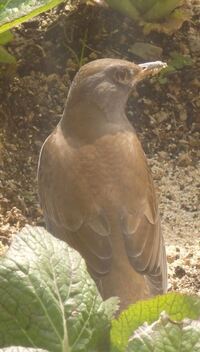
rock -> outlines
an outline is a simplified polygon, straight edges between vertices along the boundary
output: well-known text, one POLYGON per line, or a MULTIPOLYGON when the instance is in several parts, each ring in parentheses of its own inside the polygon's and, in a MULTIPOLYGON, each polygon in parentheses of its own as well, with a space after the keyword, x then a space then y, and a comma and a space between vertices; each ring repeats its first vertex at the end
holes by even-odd
POLYGON ((159 124, 169 119, 169 113, 165 111, 161 110, 162 111, 159 111, 153 115, 154 118, 159 124))
POLYGON ((170 264, 174 262, 178 259, 179 259, 180 256, 179 253, 178 254, 175 246, 168 246, 167 249, 167 262, 170 264))
POLYGON ((190 29, 190 32, 188 36, 188 41, 191 53, 194 54, 199 54, 200 52, 200 33, 194 32, 192 33, 190 29))
POLYGON ((188 166, 192 164, 192 162, 191 158, 188 153, 183 153, 185 154, 180 154, 178 157, 177 164, 180 166, 184 167, 188 166))
POLYGON ((199 269, 200 269, 200 259, 199 259, 196 264, 196 268, 199 269))
POLYGON ((185 258, 183 261, 185 265, 190 266, 191 262, 189 258, 185 258))
POLYGON ((167 255, 167 261, 170 265, 171 264, 178 259, 176 254, 172 255, 167 255))
POLYGON ((168 153, 164 151, 159 151, 158 154, 161 159, 166 160, 168 159, 168 153))
POLYGON ((89 54, 89 58, 92 60, 94 60, 98 58, 98 57, 97 53, 93 52, 89 54))
POLYGON ((179 112, 179 117, 181 121, 186 121, 188 116, 187 115, 187 111, 185 109, 181 109, 179 112))
POLYGON ((128 51, 132 53, 142 59, 147 60, 156 60, 159 58, 161 58, 163 50, 161 47, 155 46, 155 45, 143 42, 137 42, 129 48, 128 51))
POLYGON ((181 278, 186 275, 186 273, 183 267, 179 266, 176 266, 178 267, 175 267, 175 273, 178 278, 181 278))
POLYGON ((194 138, 191 136, 188 137, 189 141, 189 144, 193 147, 198 147, 200 143, 200 141, 199 143, 200 137, 199 136, 196 138, 194 138))

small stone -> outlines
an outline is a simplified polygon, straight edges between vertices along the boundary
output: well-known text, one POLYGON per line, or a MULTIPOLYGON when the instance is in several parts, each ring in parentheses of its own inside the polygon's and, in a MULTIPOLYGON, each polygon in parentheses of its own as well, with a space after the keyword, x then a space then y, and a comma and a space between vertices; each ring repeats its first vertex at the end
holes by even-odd
POLYGON ((183 261, 185 265, 190 266, 191 262, 189 258, 185 258, 183 261))
POLYGON ((189 153, 185 153, 180 155, 179 156, 177 162, 178 165, 184 167, 188 166, 192 164, 192 161, 189 155, 187 154, 189 153))
POLYGON ((199 138, 198 139, 192 138, 194 137, 189 136, 188 140, 189 138, 189 144, 193 147, 198 147, 200 145, 199 138))
POLYGON ((179 259, 180 255, 179 257, 179 253, 177 253, 176 248, 175 246, 168 246, 167 249, 167 260, 169 264, 170 262, 170 264, 174 262, 178 259, 179 259))
POLYGON ((188 116, 187 115, 187 111, 185 109, 181 109, 179 112, 179 117, 181 121, 186 121, 188 116))
POLYGON ((89 58, 93 60, 97 59, 98 57, 97 53, 93 52, 91 54, 90 52, 89 58))
POLYGON ((10 224, 8 223, 2 226, 1 227, 1 232, 2 234, 6 234, 8 231, 10 227, 10 224))
POLYGON ((158 154, 160 158, 164 160, 168 159, 168 153, 164 151, 159 151, 158 154))
POLYGON ((200 269, 200 260, 198 260, 195 266, 196 266, 197 269, 200 269))
POLYGON ((137 42, 128 49, 129 53, 130 52, 142 59, 147 60, 156 60, 159 58, 161 58, 163 50, 162 48, 155 45, 143 42, 137 42))
POLYGON ((175 273, 178 278, 181 278, 186 275, 186 273, 184 269, 182 268, 184 267, 178 266, 176 267, 175 268, 175 273))
POLYGON ((189 252, 185 257, 186 258, 192 258, 193 257, 193 253, 189 252))
POLYGON ((200 52, 200 33, 196 32, 192 33, 189 33, 188 40, 189 38, 188 42, 190 49, 191 53, 194 54, 199 54, 200 52))
POLYGON ((168 118, 169 120, 169 113, 165 111, 160 111, 156 113, 153 115, 154 118, 159 124, 167 120, 168 118))
POLYGON ((179 259, 176 254, 172 255, 167 255, 167 261, 170 265, 171 264, 177 260, 178 259, 179 259))

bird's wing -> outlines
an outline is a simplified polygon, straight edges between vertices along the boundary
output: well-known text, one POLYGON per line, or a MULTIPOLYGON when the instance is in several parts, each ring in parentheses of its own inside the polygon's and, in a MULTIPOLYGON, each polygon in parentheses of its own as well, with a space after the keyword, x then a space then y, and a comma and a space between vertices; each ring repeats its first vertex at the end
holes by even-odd
POLYGON ((143 202, 133 209, 124 210, 122 217, 122 223, 121 223, 127 255, 131 264, 137 272, 145 275, 149 284, 152 293, 155 294, 166 292, 167 288, 167 267, 165 247, 160 225, 160 218, 152 178, 144 157, 143 161, 145 166, 145 170, 147 174, 147 180, 145 185, 146 191, 146 196, 143 202))
MULTIPOLYGON (((104 275, 110 271, 112 256, 111 228, 107 214, 99 205, 94 203, 96 197, 90 197, 90 190, 84 182, 84 178, 79 169, 76 176, 76 160, 69 164, 70 155, 63 148, 64 143, 60 149, 66 159, 59 160, 58 153, 54 152, 55 142, 49 147, 47 142, 47 147, 44 146, 40 159, 38 178, 40 199, 49 231, 66 242, 81 253, 94 276, 104 275)), ((113 201, 115 208, 122 211, 118 221, 121 228, 128 257, 130 262, 135 270, 140 273, 146 275, 153 293, 166 292, 167 281, 165 249, 161 232, 159 215, 152 180, 146 165, 146 161, 140 145, 131 133, 130 142, 135 139, 134 155, 126 139, 110 139, 109 145, 112 151, 115 145, 117 149, 117 156, 122 151, 121 158, 116 157, 115 164, 113 164, 114 158, 106 158, 108 165, 104 165, 106 178, 109 170, 113 189, 110 195, 106 194, 104 198, 117 194, 113 201), (142 173, 148 176, 143 177, 142 173), (144 182, 140 180, 141 176, 144 182)), ((95 168, 90 179, 89 186, 95 188, 99 185, 99 191, 105 194, 104 189, 104 178, 96 182, 99 176, 100 165, 94 163, 95 168)), ((83 157, 79 157, 77 164, 87 162, 87 153, 83 157)), ((101 151, 105 146, 104 142, 98 147, 101 151)), ((87 172, 87 167, 83 170, 87 172)))
POLYGON ((44 144, 40 157, 38 172, 38 177, 39 195, 48 231, 60 239, 65 241, 72 247, 81 253, 84 258, 91 273, 96 278, 109 272, 112 258, 112 252, 110 236, 110 226, 106 215, 102 209, 95 204, 89 198, 88 194, 86 198, 82 193, 85 187, 83 178, 79 174, 79 182, 73 182, 76 177, 75 172, 69 168, 67 163, 59 163, 58 155, 54 157, 54 153, 53 144, 50 148, 48 140, 45 146, 44 144))

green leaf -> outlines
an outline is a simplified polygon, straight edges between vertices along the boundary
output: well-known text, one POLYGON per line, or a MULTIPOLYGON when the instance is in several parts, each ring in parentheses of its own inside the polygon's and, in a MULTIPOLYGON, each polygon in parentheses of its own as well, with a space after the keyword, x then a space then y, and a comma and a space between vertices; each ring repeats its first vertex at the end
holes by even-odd
POLYGON ((182 4, 182 0, 126 0, 106 0, 106 1, 110 6, 127 15, 131 17, 135 20, 139 20, 139 18, 143 18, 142 19, 150 22, 157 21, 167 16, 174 10, 179 6, 182 4))
POLYGON ((144 18, 147 21, 152 22, 157 21, 163 18, 168 16, 178 5, 180 5, 182 1, 178 0, 164 0, 166 1, 161 0, 157 0, 157 2, 145 13, 144 18))
POLYGON ((187 296, 176 293, 169 293, 169 294, 158 296, 152 299, 144 301, 142 301, 130 306, 126 311, 122 312, 118 319, 112 321, 111 337, 112 351, 119 352, 124 352, 127 346, 129 337, 132 335, 135 330, 145 322, 151 324, 157 320, 158 320, 160 313, 164 311, 169 315, 170 319, 180 321, 187 317, 191 319, 196 319, 200 317, 200 298, 187 296))
POLYGON ((109 4, 108 5, 117 10, 125 15, 126 15, 137 21, 138 21, 140 17, 139 13, 137 9, 131 2, 131 0, 107 0, 105 1, 109 4))
POLYGON ((20 346, 16 347, 13 346, 11 347, 0 349, 0 352, 49 352, 46 350, 40 349, 28 348, 18 347, 20 346))
POLYGON ((158 0, 131 0, 132 4, 136 7, 141 14, 143 14, 151 8, 157 1, 158 0))
POLYGON ((4 47, 0 45, 0 65, 1 63, 4 64, 16 64, 16 60, 14 56, 9 53, 4 47))
POLYGON ((151 325, 145 324, 136 330, 130 340, 128 345, 127 352, 150 352, 154 351, 161 352, 175 352, 179 351, 184 352, 200 352, 200 322, 187 319, 185 319, 181 322, 174 321, 170 319, 168 315, 163 312, 160 316, 159 320, 152 324, 151 325))
POLYGON ((162 55, 162 48, 149 43, 141 42, 135 42, 134 44, 129 47, 128 51, 136 55, 140 58, 144 60, 155 60, 161 57, 162 55))
POLYGON ((64 1, 65 0, 1 0, 0 7, 0 33, 5 31, 37 15, 54 7, 64 1))
POLYGON ((9 250, 0 260, 0 343, 0 347, 13 346, 35 347, 46 349, 51 352, 67 352, 98 351, 97 346, 100 340, 104 340, 105 336, 109 331, 109 321, 108 312, 112 315, 113 310, 110 306, 112 302, 103 302, 98 292, 95 284, 87 272, 85 262, 77 252, 52 236, 42 228, 27 226, 16 236, 9 250))
POLYGON ((5 45, 13 40, 14 36, 13 35, 10 31, 6 31, 2 33, 0 33, 0 45, 5 45))
POLYGON ((170 54, 171 58, 171 59, 169 63, 171 66, 178 70, 180 70, 187 66, 192 66, 193 62, 192 58, 189 56, 183 55, 177 52, 173 52, 170 54))
POLYGON ((171 34, 181 27, 182 23, 187 20, 191 17, 190 11, 188 11, 184 6, 182 12, 180 8, 183 4, 183 0, 120 0, 105 0, 111 7, 128 16, 140 24, 143 28, 144 33, 147 34, 153 31, 163 32, 169 34, 171 34))
POLYGON ((184 7, 179 9, 179 7, 172 12, 171 12, 169 16, 165 17, 165 19, 159 22, 145 22, 141 23, 143 26, 143 30, 144 34, 148 35, 151 31, 154 31, 167 34, 170 35, 177 31, 181 27, 184 22, 185 21, 190 19, 191 15, 190 11, 185 9, 184 7))

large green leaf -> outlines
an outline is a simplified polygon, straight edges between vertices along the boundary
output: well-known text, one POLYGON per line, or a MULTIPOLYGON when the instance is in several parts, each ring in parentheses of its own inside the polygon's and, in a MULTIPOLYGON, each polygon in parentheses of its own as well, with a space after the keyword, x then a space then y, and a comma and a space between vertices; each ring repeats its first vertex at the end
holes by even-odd
POLYGON ((164 0, 166 1, 161 0, 157 0, 157 1, 144 15, 144 20, 152 22, 157 21, 166 17, 179 5, 181 4, 182 0, 164 0))
POLYGON ((111 317, 107 315, 112 313, 110 306, 113 306, 113 301, 103 302, 92 279, 87 272, 85 262, 77 252, 70 248, 63 242, 56 239, 43 229, 27 226, 16 236, 9 250, 0 260, 0 347, 13 346, 35 347, 46 349, 51 352, 67 352, 98 351, 97 346, 100 340, 104 341, 107 331, 111 317))
POLYGON ((160 313, 164 311, 169 315, 170 319, 180 321, 187 317, 191 319, 196 319, 200 317, 200 298, 187 296, 176 293, 170 293, 165 295, 156 297, 150 300, 142 301, 130 306, 126 311, 122 312, 118 319, 112 321, 112 326, 111 335, 112 351, 119 352, 123 352, 125 351, 130 337, 136 329, 146 322, 150 324, 158 320, 160 313))
POLYGON ((0 3, 0 33, 9 29, 16 25, 17 25, 39 14, 52 8, 65 0, 1 0, 0 3))
POLYGON ((145 324, 136 330, 130 340, 128 345, 127 352, 150 352, 154 351, 159 352, 200 352, 200 321, 192 321, 188 319, 185 319, 181 322, 174 321, 170 319, 165 313, 162 313, 158 321, 150 325, 145 324))

